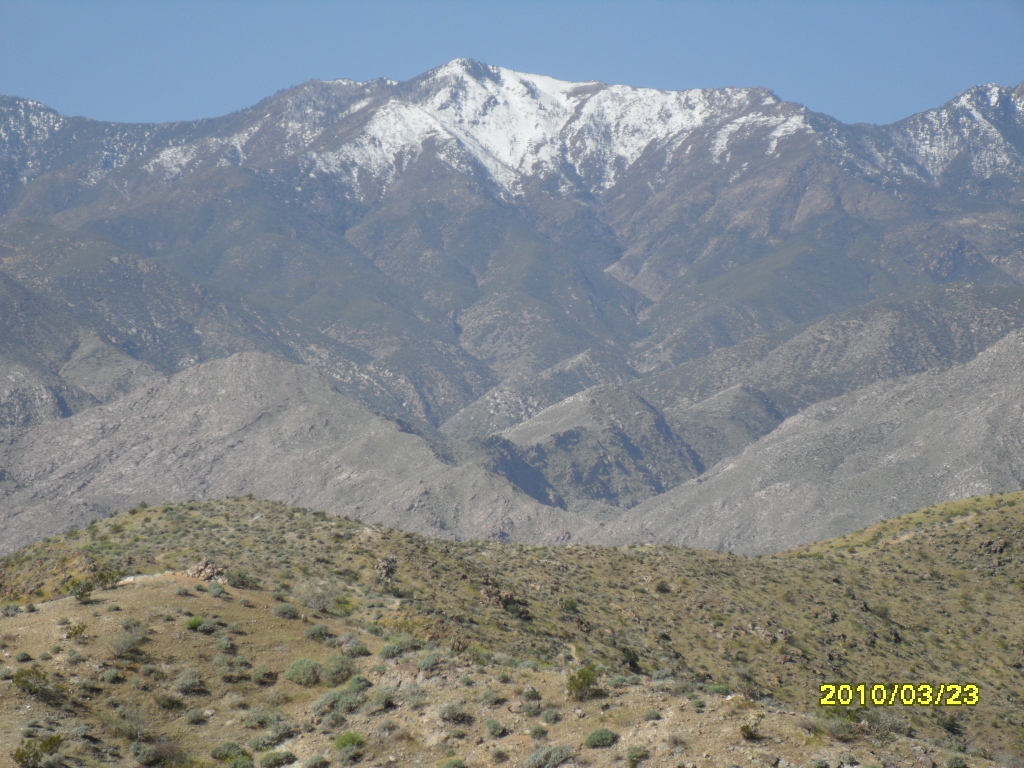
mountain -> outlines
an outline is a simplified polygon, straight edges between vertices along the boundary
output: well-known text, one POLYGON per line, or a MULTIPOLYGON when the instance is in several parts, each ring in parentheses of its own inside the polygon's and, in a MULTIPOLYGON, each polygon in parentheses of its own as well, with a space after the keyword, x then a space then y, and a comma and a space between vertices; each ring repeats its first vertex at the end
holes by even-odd
MULTIPOLYGON (((700 504, 729 504, 735 532, 707 542, 749 551, 766 510, 752 484, 706 482, 754 457, 813 408, 850 408, 863 435, 879 413, 853 405, 860 390, 911 397, 917 377, 963 367, 1021 327, 1024 301, 1024 87, 975 86, 941 107, 886 126, 847 125, 758 88, 659 91, 597 82, 571 83, 459 59, 408 81, 310 81, 222 118, 161 125, 115 124, 65 116, 32 101, 0 96, 0 437, 4 459, 0 498, 7 548, 147 498, 186 499, 249 492, 341 513, 359 514, 416 531, 528 541, 614 541, 690 535, 668 522, 698 485, 700 504), (238 470, 228 470, 229 441, 206 420, 182 422, 212 402, 238 423, 238 470), (125 451, 144 444, 163 457, 129 473, 125 451), (240 376, 265 394, 237 404, 230 398, 240 376), (316 416, 336 424, 336 408, 353 426, 316 437, 316 416), (314 406, 278 387, 278 379, 314 389, 314 406), (356 445, 366 429, 366 456, 335 452, 334 443, 356 445), (430 488, 430 502, 413 503, 405 479, 430 488), (373 463, 394 482, 353 480, 373 463), (177 475, 160 470, 189 455, 197 460, 177 475), (374 435, 401 434, 387 449, 374 435), (295 436, 314 426, 307 449, 295 436)), ((833 513, 820 495, 797 492, 821 479, 788 453, 776 454, 778 504, 835 525, 783 526, 773 545, 782 548, 866 522, 860 512, 833 513)), ((877 487, 849 496, 881 515, 937 501, 971 484, 877 487)), ((1015 457, 981 441, 974 486, 984 491, 1016 489, 1015 457)), ((949 376, 956 401, 985 410, 965 378, 949 376)), ((1015 418, 1008 400, 987 415, 993 435, 1015 418)), ((938 447, 933 462, 956 462, 956 442, 938 447)), ((857 483, 840 462, 830 483, 857 483)), ((904 430, 892 438, 913 442, 921 436, 904 430)))

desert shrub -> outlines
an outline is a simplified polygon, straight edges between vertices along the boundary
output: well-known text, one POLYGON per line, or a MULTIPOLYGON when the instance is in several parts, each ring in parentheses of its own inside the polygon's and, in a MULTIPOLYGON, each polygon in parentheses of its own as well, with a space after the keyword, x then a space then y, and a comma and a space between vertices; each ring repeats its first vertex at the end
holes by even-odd
POLYGON ((564 745, 545 747, 534 751, 527 760, 526 764, 526 768, 555 768, 567 761, 573 756, 573 752, 572 748, 564 745))
POLYGON ((249 746, 256 751, 264 751, 272 748, 278 745, 283 740, 276 735, 271 733, 265 733, 254 738, 249 742, 249 746))
POLYGON ((217 598, 224 596, 227 592, 225 588, 221 584, 214 582, 208 587, 208 592, 212 597, 217 598))
POLYGON ((479 697, 481 702, 487 706, 499 706, 507 701, 506 697, 499 691, 488 687, 479 697))
POLYGON ((346 687, 346 690, 357 693, 361 693, 374 685, 365 677, 361 675, 356 675, 351 679, 346 687))
POLYGON ((46 672, 35 664, 30 667, 18 670, 12 677, 12 681, 17 688, 27 694, 47 703, 56 705, 62 703, 64 698, 63 691, 58 684, 50 680, 46 672))
POLYGON ((79 602, 83 604, 88 603, 95 585, 91 580, 76 577, 71 579, 66 586, 67 593, 79 602))
POLYGON ((609 729, 605 728, 601 728, 588 735, 585 741, 585 746, 592 748, 604 748, 612 746, 618 741, 618 735, 609 729))
POLYGON ((541 718, 548 724, 556 724, 561 720, 561 716, 558 710, 554 708, 546 708, 541 714, 541 718))
POLYGON ((660 711, 652 709, 647 711, 644 715, 644 719, 650 721, 655 721, 663 719, 660 711))
POLYGON ((185 719, 188 724, 195 725, 205 724, 207 722, 207 718, 203 710, 193 708, 186 712, 185 719))
POLYGON ((523 714, 529 717, 534 717, 540 714, 542 710, 542 707, 540 703, 536 701, 526 701, 523 705, 521 710, 523 714))
POLYGON ((226 579, 229 586, 239 589, 255 590, 260 589, 261 585, 258 578, 249 574, 246 570, 242 569, 228 571, 226 579))
POLYGON ((728 686, 723 684, 711 684, 705 687, 705 692, 710 695, 722 695, 724 696, 729 694, 730 690, 728 686))
POLYGON ((351 679, 357 670, 356 666, 348 656, 335 655, 330 657, 324 666, 322 674, 325 681, 332 685, 339 685, 344 683, 351 679))
POLYGON ((389 643, 382 647, 379 653, 381 658, 388 659, 396 658, 405 653, 405 649, 398 645, 393 643, 389 643))
POLYGON ((192 597, 192 591, 186 586, 180 586, 177 591, 177 596, 182 597, 192 597))
POLYGON ((316 685, 321 681, 323 674, 323 667, 320 663, 304 658, 294 660, 285 673, 285 678, 299 685, 306 686, 312 686, 316 685))
POLYGON ((314 755, 307 759, 303 764, 303 768, 327 768, 330 764, 329 760, 322 755, 314 755))
POLYGON ((500 738, 508 734, 508 730, 501 722, 494 718, 489 718, 485 721, 485 725, 490 736, 496 738, 500 738))
POLYGON ((254 768, 254 762, 252 757, 247 754, 241 754, 233 757, 227 762, 227 768, 254 768))
POLYGON ((200 695, 208 692, 206 684, 196 670, 192 669, 186 669, 180 673, 175 683, 175 689, 180 693, 187 695, 200 695))
POLYGON ((110 684, 121 682, 123 678, 119 669, 113 668, 105 670, 102 676, 104 682, 110 684))
POLYGON ((628 765, 633 768, 642 761, 649 757, 648 749, 642 746, 632 746, 628 748, 626 757, 628 765))
POLYGON ((58 735, 53 735, 40 740, 24 741, 11 754, 16 763, 23 768, 39 768, 46 765, 51 756, 57 754, 63 741, 62 737, 58 735))
POLYGON ((344 650, 347 655, 352 658, 362 657, 371 655, 369 648, 364 644, 356 639, 344 645, 344 650))
POLYGON ((116 658, 124 659, 133 656, 146 639, 146 629, 142 626, 123 632, 119 633, 110 641, 109 649, 112 655, 116 658))
POLYGON ((0 668, 0 680, 8 680, 13 678, 14 672, 9 667, 0 668))
POLYGON ((325 641, 333 635, 325 624, 316 624, 306 630, 305 635, 307 639, 319 641, 325 641))
POLYGON ((537 740, 545 738, 548 734, 548 730, 539 724, 534 726, 530 731, 530 735, 532 738, 537 740))
POLYGON ((946 768, 968 768, 968 764, 964 758, 959 755, 955 755, 948 758, 945 762, 946 768))
POLYGON ((539 701, 542 697, 539 691, 535 688, 531 686, 524 689, 520 697, 525 701, 539 701))
POLYGON ((444 768, 466 768, 466 764, 465 761, 459 758, 455 758, 450 760, 445 763, 444 768))
POLYGON ((221 761, 225 761, 229 760, 237 755, 245 755, 249 754, 237 743, 232 741, 225 741, 215 746, 210 753, 215 760, 221 761))
POLYGON ((288 751, 281 751, 279 752, 272 752, 265 755, 261 758, 260 763, 261 768, 279 768, 282 766, 289 765, 297 761, 296 755, 288 751))
POLYGON ((396 694, 394 688, 380 688, 374 692, 370 699, 369 708, 374 712, 379 712, 392 709, 397 706, 396 701, 396 694))
POLYGON ((21 663, 26 663, 32 660, 31 655, 27 652, 21 651, 16 653, 14 657, 15 661, 21 663))
POLYGON ((423 671, 433 671, 441 664, 444 658, 441 654, 435 653, 429 653, 421 659, 418 664, 418 668, 423 671))
POLYGON ((289 603, 282 603, 276 606, 273 610, 274 615, 281 618, 294 620, 300 618, 300 613, 296 607, 289 603))
POLYGON ((187 620, 185 624, 186 628, 193 631, 197 631, 204 623, 204 618, 200 616, 192 616, 187 620))
POLYGON ((439 711, 439 716, 442 721, 455 724, 468 724, 473 722, 473 716, 466 711, 462 703, 452 702, 441 707, 439 711))
POLYGON ((576 670, 575 672, 569 675, 568 682, 568 687, 570 698, 579 701, 583 701, 591 697, 594 693, 594 689, 597 679, 597 673, 592 665, 585 665, 576 670))
POLYGON ((251 681, 257 685, 264 686, 273 685, 276 681, 277 677, 277 673, 272 671, 263 664, 254 668, 250 676, 251 681))
POLYGON ((848 741, 855 737, 855 725, 848 718, 838 715, 831 715, 821 719, 821 725, 832 737, 840 741, 848 741))
POLYGON ((365 746, 366 742, 365 738, 356 732, 348 731, 339 735, 335 741, 335 746, 340 750, 349 747, 360 747, 365 746))

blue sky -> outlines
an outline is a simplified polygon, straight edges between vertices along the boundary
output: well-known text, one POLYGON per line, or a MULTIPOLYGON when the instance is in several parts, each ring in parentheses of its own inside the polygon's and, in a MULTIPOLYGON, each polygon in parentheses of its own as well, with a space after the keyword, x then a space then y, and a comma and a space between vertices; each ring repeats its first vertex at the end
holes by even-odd
POLYGON ((1024 0, 735 0, 699 1, 457 0, 290 0, 0 0, 0 93, 33 98, 65 113, 118 121, 173 121, 215 116, 248 106, 280 89, 311 79, 406 79, 462 55, 515 69, 573 80, 592 80, 668 89, 758 85, 772 88, 780 96, 845 120, 884 123, 941 104, 972 85, 993 82, 1012 86, 1024 81, 1024 0))

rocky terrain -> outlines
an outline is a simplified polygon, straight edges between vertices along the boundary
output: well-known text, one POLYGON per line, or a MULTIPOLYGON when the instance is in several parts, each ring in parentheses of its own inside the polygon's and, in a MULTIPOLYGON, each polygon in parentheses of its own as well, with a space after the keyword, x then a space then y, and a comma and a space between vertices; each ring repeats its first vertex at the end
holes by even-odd
POLYGON ((407 82, 311 81, 222 118, 164 125, 113 124, 62 115, 28 100, 0 96, 0 552, 148 499, 179 501, 249 493, 444 537, 539 542, 683 542, 747 552, 774 551, 854 529, 916 505, 1020 487, 1017 332, 1024 324, 1023 89, 980 85, 929 111, 886 126, 846 125, 757 88, 664 92, 596 82, 570 83, 459 59, 407 82))
POLYGON ((304 766, 639 766, 819 768, 903 766, 1013 768, 1024 760, 1020 670, 1024 659, 1021 604, 1024 493, 966 499, 913 512, 837 539, 776 555, 756 558, 669 546, 545 546, 445 541, 247 497, 137 507, 0 558, 0 758, 23 768, 43 766, 304 766), (962 686, 961 701, 911 705, 925 684, 962 686), (852 691, 830 707, 821 705, 821 684, 867 685, 863 706, 852 691))

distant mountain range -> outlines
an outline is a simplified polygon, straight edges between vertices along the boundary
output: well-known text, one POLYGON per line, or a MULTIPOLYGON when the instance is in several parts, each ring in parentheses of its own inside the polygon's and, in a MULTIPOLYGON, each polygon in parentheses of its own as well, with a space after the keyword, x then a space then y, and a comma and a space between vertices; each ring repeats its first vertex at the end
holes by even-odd
POLYGON ((33 101, 0 98, 0 552, 148 498, 170 501, 248 493, 442 536, 556 542, 664 541, 746 552, 773 551, 833 535, 936 501, 1024 486, 1020 383, 1024 369, 1024 87, 977 86, 936 109, 884 126, 848 125, 758 89, 666 91, 562 81, 459 59, 407 82, 311 81, 228 116, 188 123, 131 126, 63 116, 33 101))

